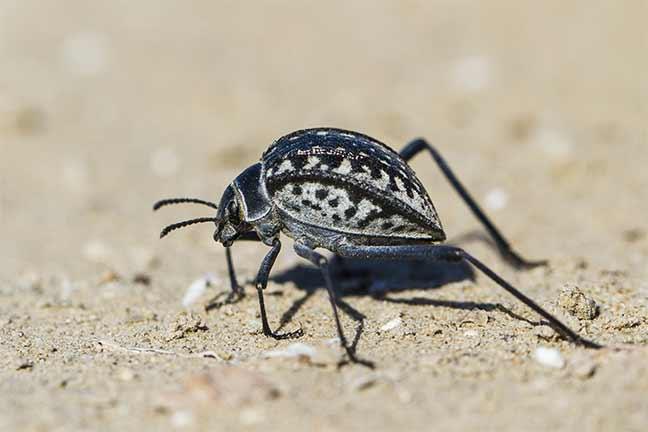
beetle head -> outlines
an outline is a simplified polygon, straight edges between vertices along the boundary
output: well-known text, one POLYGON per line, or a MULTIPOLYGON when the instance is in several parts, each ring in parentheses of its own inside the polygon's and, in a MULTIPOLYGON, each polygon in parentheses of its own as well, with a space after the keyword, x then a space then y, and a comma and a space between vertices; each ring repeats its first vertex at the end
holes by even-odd
POLYGON ((170 225, 163 229, 160 236, 164 237, 173 230, 198 223, 210 222, 215 223, 216 229, 213 236, 215 241, 220 242, 225 246, 230 246, 237 237, 243 233, 250 230, 262 221, 270 214, 271 206, 263 179, 263 170, 260 162, 244 170, 225 190, 218 205, 214 203, 198 199, 188 198, 176 198, 159 201, 154 206, 154 211, 169 204, 188 203, 195 203, 205 205, 217 209, 216 217, 199 218, 180 222, 170 225))
POLYGON ((271 211, 271 206, 263 176, 263 167, 261 163, 256 163, 242 172, 225 191, 221 199, 217 216, 218 222, 217 229, 213 238, 227 246, 242 233, 251 230, 254 226, 262 232, 267 226, 265 220, 271 211))
POLYGON ((213 237, 216 242, 220 242, 226 246, 230 246, 234 240, 238 237, 241 232, 247 231, 249 227, 244 221, 243 215, 241 213, 241 207, 239 203, 238 195, 235 191, 235 187, 232 183, 225 190, 221 198, 218 208, 217 214, 215 219, 216 227, 213 237))

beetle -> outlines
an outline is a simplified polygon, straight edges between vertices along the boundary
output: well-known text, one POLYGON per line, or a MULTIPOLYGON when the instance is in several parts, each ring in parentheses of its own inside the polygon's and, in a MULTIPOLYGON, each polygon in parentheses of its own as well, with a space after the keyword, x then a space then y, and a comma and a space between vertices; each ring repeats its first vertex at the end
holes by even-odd
POLYGON ((259 161, 246 169, 227 186, 218 204, 195 198, 175 198, 158 201, 154 206, 154 210, 170 204, 192 203, 205 205, 215 209, 217 215, 179 222, 165 227, 160 234, 161 238, 176 229, 199 223, 210 222, 215 224, 214 240, 225 246, 228 267, 233 293, 243 295, 236 282, 230 248, 236 240, 258 240, 270 248, 261 263, 255 282, 264 334, 277 339, 302 337, 302 330, 280 334, 272 331, 267 319, 263 292, 267 285, 270 272, 281 249, 280 233, 293 239, 295 253, 319 268, 325 281, 340 342, 350 361, 372 366, 370 362, 359 359, 345 337, 337 311, 335 289, 328 259, 315 249, 323 248, 342 258, 413 260, 427 260, 449 262, 466 262, 484 274, 546 320, 558 333, 579 345, 590 348, 602 348, 599 344, 583 338, 497 274, 478 259, 461 248, 442 244, 446 236, 437 212, 427 192, 407 161, 425 150, 429 153, 449 182, 493 239, 502 257, 520 270, 545 265, 547 261, 530 261, 517 254, 461 183, 439 152, 423 138, 414 139, 398 153, 378 140, 357 132, 333 128, 312 128, 293 132, 278 139, 269 146, 259 161))

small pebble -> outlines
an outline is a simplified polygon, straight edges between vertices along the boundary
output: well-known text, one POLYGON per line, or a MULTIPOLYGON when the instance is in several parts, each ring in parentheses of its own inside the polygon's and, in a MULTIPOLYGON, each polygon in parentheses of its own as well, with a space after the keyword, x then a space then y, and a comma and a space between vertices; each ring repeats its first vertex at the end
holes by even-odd
POLYGON ((201 316, 193 313, 181 312, 171 324, 168 331, 167 340, 168 341, 184 338, 188 333, 195 333, 199 331, 205 331, 208 329, 201 316))
POLYGON ((283 357, 286 358, 298 357, 300 358, 304 357, 310 359, 316 356, 317 350, 313 347, 303 343, 297 342, 290 345, 282 350, 278 350, 268 351, 264 353, 264 357, 269 358, 283 357))
POLYGON ((534 333, 537 337, 546 341, 553 340, 557 338, 557 335, 555 331, 550 326, 546 325, 540 325, 542 326, 538 326, 534 327, 534 333))
POLYGON ((391 320, 385 324, 379 329, 382 331, 390 331, 395 329, 401 326, 402 324, 402 319, 399 317, 396 318, 391 320))
POLYGON ((213 274, 209 273, 194 281, 188 288, 182 300, 182 305, 187 308, 197 301, 206 290, 211 285, 216 282, 216 278, 213 274))
POLYGON ((547 367, 560 369, 565 366, 565 361, 560 352, 560 351, 554 348, 542 347, 538 347, 533 354, 534 359, 539 363, 547 367))
POLYGON ((593 320, 598 314, 598 307, 595 301, 584 294, 576 284, 566 284, 563 288, 559 296, 558 303, 560 307, 572 315, 582 320, 593 320))

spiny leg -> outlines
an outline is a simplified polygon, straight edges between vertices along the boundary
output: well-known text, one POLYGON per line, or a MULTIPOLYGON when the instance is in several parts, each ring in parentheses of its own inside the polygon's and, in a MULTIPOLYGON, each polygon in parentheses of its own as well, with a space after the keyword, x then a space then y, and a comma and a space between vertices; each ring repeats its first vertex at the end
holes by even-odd
POLYGON ((372 362, 357 358, 354 351, 349 344, 344 334, 341 324, 337 308, 335 293, 333 288, 333 284, 329 269, 328 260, 323 256, 315 251, 310 247, 298 241, 294 245, 294 249, 299 256, 309 261, 320 269, 324 278, 333 312, 339 339, 341 345, 347 354, 351 362, 361 364, 368 367, 373 368, 374 366, 372 362))
POLYGON ((574 343, 585 347, 597 349, 603 347, 580 336, 524 294, 515 288, 480 261, 462 249, 451 246, 441 245, 386 246, 364 246, 344 245, 339 247, 336 253, 346 257, 370 259, 425 259, 452 262, 466 261, 480 271, 523 303, 548 321, 549 325, 560 334, 574 343))
POLYGON ((275 339, 291 339, 303 336, 303 331, 300 327, 298 330, 287 333, 278 334, 272 331, 268 323, 263 292, 267 285, 270 272, 281 249, 281 242, 277 239, 275 239, 272 245, 271 250, 267 253, 262 262, 256 280, 256 285, 259 301, 263 331, 264 335, 272 337, 275 339))
POLYGON ((408 161, 422 151, 427 150, 452 186, 489 233, 495 242, 500 253, 505 259, 518 269, 531 268, 547 264, 547 260, 530 261, 524 258, 514 251, 509 243, 494 224, 490 220, 462 184, 438 151, 424 139, 418 138, 407 144, 400 152, 402 158, 408 161))

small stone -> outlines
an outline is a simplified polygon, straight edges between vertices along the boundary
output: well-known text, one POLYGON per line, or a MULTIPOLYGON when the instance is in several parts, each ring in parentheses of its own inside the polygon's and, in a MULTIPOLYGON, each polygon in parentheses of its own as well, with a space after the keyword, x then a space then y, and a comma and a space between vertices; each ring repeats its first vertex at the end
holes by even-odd
POLYGON ((289 358, 294 357, 301 358, 305 357, 309 359, 314 358, 317 354, 317 350, 313 347, 303 343, 298 342, 291 344, 283 350, 278 350, 268 351, 264 353, 264 357, 269 358, 273 358, 280 357, 289 358))
POLYGON ((559 306, 575 317, 584 320, 593 320, 598 314, 598 307, 594 300, 588 297, 581 291, 579 287, 574 284, 566 284, 559 296, 558 302, 559 306))
POLYGON ((381 326, 380 330, 383 331, 390 331, 395 329, 401 326, 402 324, 402 318, 398 317, 391 320, 382 326, 381 326))
POLYGON ((168 341, 184 338, 188 334, 200 331, 204 331, 208 329, 200 315, 193 313, 181 312, 170 325, 167 338, 168 341))
POLYGON ((534 334, 539 338, 546 341, 549 341, 557 339, 558 337, 557 333, 549 326, 547 325, 540 325, 542 326, 538 326, 534 327, 534 334))
POLYGON ((534 359, 539 363, 547 367, 560 369, 565 366, 565 361, 560 352, 560 351, 554 348, 542 347, 538 347, 533 354, 534 359))
POLYGON ((184 296, 182 300, 182 305, 185 307, 189 307, 198 300, 207 289, 209 287, 216 282, 216 278, 213 274, 209 273, 191 283, 191 284, 186 291, 184 296))

